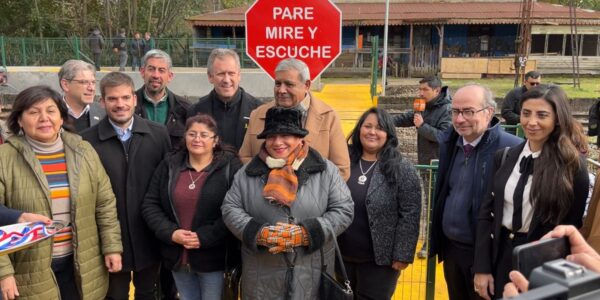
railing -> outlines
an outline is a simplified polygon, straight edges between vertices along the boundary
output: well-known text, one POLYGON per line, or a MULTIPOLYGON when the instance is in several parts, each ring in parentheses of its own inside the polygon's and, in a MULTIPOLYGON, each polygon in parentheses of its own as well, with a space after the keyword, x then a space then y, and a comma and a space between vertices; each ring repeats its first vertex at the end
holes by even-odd
MULTIPOLYGON (((0 63, 4 66, 59 66, 69 59, 82 59, 91 62, 91 52, 87 42, 88 38, 74 37, 52 38, 26 37, 10 37, 0 36, 0 63)), ((155 47, 169 53, 173 61, 173 65, 177 67, 204 67, 209 53, 212 49, 220 47, 232 49, 240 55, 242 67, 256 67, 252 61, 245 54, 245 39, 223 38, 219 39, 215 38, 208 39, 192 38, 155 38, 155 47)), ((112 51, 113 41, 105 37, 105 42, 101 57, 101 66, 118 66, 118 56, 112 51)), ((131 39, 128 39, 128 47, 131 39)))

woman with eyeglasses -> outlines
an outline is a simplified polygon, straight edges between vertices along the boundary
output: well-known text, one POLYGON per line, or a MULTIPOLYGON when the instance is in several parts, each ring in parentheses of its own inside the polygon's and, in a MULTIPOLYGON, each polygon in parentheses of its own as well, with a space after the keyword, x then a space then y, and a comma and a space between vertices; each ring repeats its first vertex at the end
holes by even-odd
POLYGON ((419 220, 421 209, 421 189, 418 175, 412 163, 402 156, 398 150, 399 143, 391 116, 385 111, 378 108, 371 108, 362 115, 349 137, 349 149, 351 164, 351 173, 347 182, 354 204, 355 217, 349 228, 338 237, 339 244, 352 287, 359 298, 372 299, 390 299, 394 292, 399 274, 413 261, 419 230, 419 220))
POLYGON ((509 281, 508 274, 512 269, 512 250, 516 246, 537 240, 557 225, 564 224, 581 227, 583 214, 588 193, 589 183, 584 154, 587 153, 587 142, 581 125, 572 115, 567 96, 560 87, 553 85, 542 85, 525 92, 522 97, 520 119, 527 140, 519 145, 496 153, 494 163, 494 180, 489 184, 487 194, 480 209, 477 227, 475 255, 473 270, 475 274, 474 287, 483 298, 502 297, 503 286, 509 281))
POLYGON ((187 118, 183 143, 180 150, 167 157, 157 168, 142 206, 142 214, 148 225, 162 243, 160 245, 163 265, 171 269, 181 300, 195 299, 212 300, 221 299, 228 241, 235 239, 224 225, 220 208, 234 175, 241 166, 235 150, 221 144, 215 120, 206 113, 187 118))

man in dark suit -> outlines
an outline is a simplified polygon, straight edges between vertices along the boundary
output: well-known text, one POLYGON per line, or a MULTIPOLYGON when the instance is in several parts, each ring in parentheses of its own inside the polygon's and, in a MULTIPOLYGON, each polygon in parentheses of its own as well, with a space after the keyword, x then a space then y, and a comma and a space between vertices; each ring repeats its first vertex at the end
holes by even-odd
POLYGON ((212 51, 208 59, 207 66, 207 71, 209 82, 215 87, 209 94, 201 98, 188 112, 188 117, 201 113, 205 113, 211 115, 217 122, 221 141, 234 147, 239 151, 245 135, 250 114, 255 108, 263 103, 242 89, 244 88, 239 87, 241 76, 240 62, 238 54, 234 51, 227 49, 223 49, 217 48, 212 51))
POLYGON ((97 124, 105 115, 105 110, 94 100, 96 93, 96 84, 95 67, 89 63, 79 60, 69 60, 62 65, 58 75, 59 79, 59 83, 64 95, 63 99, 68 109, 68 120, 73 126, 76 132, 81 132, 86 129, 97 124))
POLYGON ((155 169, 171 148, 169 135, 165 126, 136 116, 134 110, 137 100, 132 79, 128 75, 118 72, 113 72, 106 75, 100 82, 101 96, 101 103, 106 110, 107 116, 96 125, 82 132, 82 137, 91 143, 97 152, 110 179, 117 202, 117 211, 121 229, 123 245, 123 267, 121 272, 111 273, 106 299, 123 300, 129 299, 128 295, 132 278, 135 289, 135 299, 143 299, 154 300, 154 292, 159 272, 159 256, 156 238, 147 226, 141 214, 141 206, 155 169))
POLYGON ((430 257, 437 255, 440 262, 444 261, 444 272, 450 300, 480 299, 474 287, 474 275, 471 270, 474 259, 474 248, 478 211, 487 186, 487 182, 493 178, 491 172, 494 155, 497 150, 519 144, 522 140, 515 136, 507 133, 501 128, 499 120, 494 115, 496 104, 489 88, 476 84, 468 84, 455 92, 451 106, 452 123, 453 127, 444 132, 440 137, 440 155, 438 176, 436 186, 430 245, 430 257))

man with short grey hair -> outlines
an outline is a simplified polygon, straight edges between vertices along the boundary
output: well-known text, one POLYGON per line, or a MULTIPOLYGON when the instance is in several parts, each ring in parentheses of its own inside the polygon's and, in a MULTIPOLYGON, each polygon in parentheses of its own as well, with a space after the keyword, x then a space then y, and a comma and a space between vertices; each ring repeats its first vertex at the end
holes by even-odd
POLYGON ((491 270, 474 270, 475 243, 479 209, 485 194, 488 183, 493 178, 492 169, 495 153, 501 149, 519 144, 522 140, 515 136, 507 133, 501 128, 499 119, 494 116, 496 104, 489 89, 479 84, 468 84, 456 90, 451 105, 452 127, 443 132, 439 138, 440 152, 438 176, 435 191, 435 201, 433 211, 429 253, 431 257, 437 255, 440 262, 444 262, 443 266, 450 300, 479 299, 479 295, 485 298, 490 282, 490 277, 478 276, 479 284, 475 283, 473 273, 489 273, 491 270))
POLYGON ((157 122, 166 126, 168 130, 171 140, 171 145, 176 148, 183 137, 185 129, 186 114, 190 104, 184 97, 177 95, 167 88, 174 76, 172 69, 172 60, 169 54, 159 49, 152 49, 145 54, 142 59, 142 65, 140 72, 144 85, 135 92, 138 99, 135 110, 135 114, 145 119, 157 122))
POLYGON ((310 92, 311 83, 310 78, 310 72, 307 65, 303 61, 293 58, 288 58, 279 62, 275 70, 275 77, 274 92, 275 100, 259 107, 251 113, 250 120, 242 146, 239 152, 241 160, 245 163, 249 161, 260 152, 263 141, 258 139, 257 135, 263 131, 267 111, 272 107, 277 106, 288 108, 296 108, 302 112, 302 120, 303 126, 309 133, 305 138, 309 145, 316 150, 324 157, 332 161, 338 167, 343 179, 347 180, 350 174, 350 162, 347 144, 343 133, 339 116, 330 106, 313 96, 310 92))
POLYGON ((250 113, 263 103, 251 95, 239 86, 241 78, 241 72, 239 56, 234 50, 217 48, 212 51, 208 59, 207 66, 207 73, 209 82, 214 86, 213 90, 207 95, 201 98, 188 112, 188 118, 199 113, 204 113, 212 116, 216 121, 218 125, 218 134, 223 142, 232 146, 238 151, 241 146, 247 129, 250 113))
POLYGON ((105 115, 105 111, 98 102, 94 102, 96 87, 95 66, 81 60, 69 60, 62 65, 58 74, 59 84, 63 92, 63 99, 68 109, 68 120, 73 126, 76 132, 80 132, 98 123, 105 115))

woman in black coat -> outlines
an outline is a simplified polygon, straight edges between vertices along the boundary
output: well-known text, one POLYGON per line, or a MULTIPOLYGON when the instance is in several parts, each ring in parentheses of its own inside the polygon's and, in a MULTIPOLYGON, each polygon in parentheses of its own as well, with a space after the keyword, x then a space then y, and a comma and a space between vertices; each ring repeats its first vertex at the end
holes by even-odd
POLYGON ((179 151, 166 158, 156 170, 142 207, 144 219, 160 241, 160 251, 164 266, 172 270, 176 285, 182 299, 220 299, 223 283, 223 273, 225 268, 228 245, 233 238, 223 222, 220 207, 236 172, 242 165, 236 153, 222 148, 219 141, 217 125, 211 116, 200 114, 188 119, 186 123, 185 146, 179 151))
POLYGON ((540 238, 559 224, 569 224, 581 227, 583 214, 588 193, 589 183, 584 155, 587 151, 587 142, 581 125, 573 118, 565 92, 559 86, 539 86, 522 95, 520 121, 528 141, 507 150, 501 149, 496 153, 495 160, 494 180, 490 183, 486 197, 483 202, 479 212, 473 270, 475 274, 474 289, 484 298, 502 297, 503 286, 509 281, 508 274, 512 268, 512 251, 514 247, 540 238))
POLYGON ((359 299, 390 299, 393 295, 400 272, 413 262, 419 229, 421 190, 418 176, 413 164, 400 155, 395 129, 390 114, 377 108, 371 108, 362 115, 350 136, 351 173, 347 183, 354 201, 355 216, 351 225, 338 239, 344 262, 352 288, 359 299))

